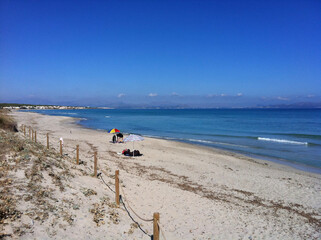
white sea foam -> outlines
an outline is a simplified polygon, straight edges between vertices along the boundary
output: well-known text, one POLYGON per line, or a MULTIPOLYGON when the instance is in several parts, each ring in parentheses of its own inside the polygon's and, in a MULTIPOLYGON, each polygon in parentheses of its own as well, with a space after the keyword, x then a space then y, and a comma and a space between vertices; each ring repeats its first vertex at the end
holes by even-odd
MULTIPOLYGON (((178 138, 165 137, 164 138, 164 139, 169 140, 176 140, 178 138)), ((154 135, 154 137, 155 137, 155 136, 154 135)))
POLYGON ((105 115, 105 118, 109 118, 111 117, 107 115, 106 117, 105 115))
POLYGON ((248 148, 248 146, 240 145, 229 143, 220 142, 212 141, 205 140, 193 139, 188 139, 188 141, 195 142, 203 143, 214 144, 223 145, 232 146, 244 148, 248 148))
POLYGON ((214 142, 205 140, 191 139, 187 139, 190 141, 195 142, 208 143, 216 143, 214 142))
POLYGON ((280 139, 268 138, 258 137, 258 140, 267 141, 282 143, 291 144, 307 145, 308 145, 308 142, 291 141, 290 140, 280 139))

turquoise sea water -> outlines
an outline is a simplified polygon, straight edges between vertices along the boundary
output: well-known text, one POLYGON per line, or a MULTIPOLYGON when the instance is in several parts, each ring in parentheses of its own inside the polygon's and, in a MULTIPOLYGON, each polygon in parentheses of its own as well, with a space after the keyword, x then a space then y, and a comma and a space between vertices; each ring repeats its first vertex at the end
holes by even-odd
POLYGON ((83 126, 95 129, 106 129, 117 128, 126 133, 132 133, 161 138, 176 140, 218 148, 279 162, 293 166, 297 168, 319 173, 321 173, 321 109, 282 110, 268 109, 202 109, 162 110, 158 109, 152 110, 96 109, 88 109, 86 110, 37 110, 36 112, 51 115, 60 115, 81 118, 79 122, 83 126))

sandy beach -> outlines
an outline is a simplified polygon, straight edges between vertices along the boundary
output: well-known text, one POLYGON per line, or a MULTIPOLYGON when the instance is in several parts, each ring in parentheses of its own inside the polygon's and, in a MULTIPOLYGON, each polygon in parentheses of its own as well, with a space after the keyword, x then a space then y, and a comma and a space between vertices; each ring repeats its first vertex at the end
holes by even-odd
MULTIPOLYGON (((72 223, 68 223, 62 217, 55 220, 50 212, 47 220, 37 221, 24 213, 16 224, 31 224, 22 236, 12 235, 12 238, 33 239, 151 239, 135 226, 123 207, 114 208, 114 195, 100 179, 90 176, 93 169, 93 152, 98 151, 98 172, 102 172, 105 181, 114 189, 114 170, 120 170, 120 181, 131 207, 143 218, 151 219, 154 212, 160 212, 160 225, 167 239, 321 239, 321 175, 296 170, 290 167, 225 151, 161 139, 147 138, 143 141, 135 143, 135 146, 144 156, 134 158, 121 155, 122 150, 128 148, 133 149, 133 143, 111 143, 112 134, 79 126, 76 118, 49 116, 28 112, 19 111, 11 113, 19 127, 23 124, 37 130, 37 141, 46 146, 46 133, 50 134, 50 147, 59 153, 59 139, 63 137, 66 168, 70 168, 73 177, 66 180, 64 191, 55 190, 53 194, 58 199, 56 205, 63 204, 72 216, 72 223), (95 213, 91 208, 105 208, 99 224, 93 220, 95 213), (80 150, 80 158, 86 165, 75 165, 75 148, 78 143, 80 150), (83 192, 84 188, 94 190, 97 194, 86 196, 83 192)), ((132 215, 149 234, 153 234, 152 222, 145 222, 132 215)), ((18 206, 23 214, 28 208, 28 203, 21 201, 18 206)), ((13 234, 13 225, 9 223, 4 227, 4 233, 13 234)), ((10 173, 15 178, 23 178, 23 174, 19 171, 10 173)), ((50 181, 43 181, 43 187, 54 187, 50 181)), ((20 138, 24 138, 22 131, 18 133, 20 138)))

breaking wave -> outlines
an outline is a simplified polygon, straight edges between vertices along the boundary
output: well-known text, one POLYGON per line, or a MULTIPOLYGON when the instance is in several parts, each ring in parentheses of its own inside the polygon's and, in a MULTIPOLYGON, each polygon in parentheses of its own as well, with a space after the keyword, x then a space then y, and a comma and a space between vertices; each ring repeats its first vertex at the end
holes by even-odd
POLYGON ((275 142, 289 144, 307 145, 308 145, 308 142, 290 141, 292 140, 279 139, 269 138, 258 137, 257 139, 262 141, 266 141, 275 142))

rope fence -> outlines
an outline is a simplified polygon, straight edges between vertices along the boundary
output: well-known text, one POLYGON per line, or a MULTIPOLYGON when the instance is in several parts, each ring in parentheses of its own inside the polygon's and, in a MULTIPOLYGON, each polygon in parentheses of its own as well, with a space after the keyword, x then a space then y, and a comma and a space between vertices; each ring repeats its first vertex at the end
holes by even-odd
POLYGON ((141 228, 140 224, 136 221, 135 221, 126 207, 126 206, 123 200, 122 199, 121 194, 120 197, 120 202, 123 204, 124 208, 128 214, 128 215, 135 224, 137 224, 138 228, 146 235, 150 237, 151 237, 152 240, 154 239, 153 236, 154 235, 147 234, 147 232, 141 228))
POLYGON ((100 177, 104 184, 114 193, 116 193, 105 181, 102 176, 102 173, 98 173, 97 176, 98 177, 100 177))
POLYGON ((124 191, 121 185, 120 186, 120 187, 123 193, 125 201, 126 201, 128 206, 137 217, 143 221, 148 222, 150 222, 154 220, 152 219, 146 219, 141 217, 133 210, 129 204, 129 202, 126 198, 125 192, 124 191))
MULTIPOLYGON (((75 149, 71 147, 64 146, 62 138, 59 138, 59 151, 61 157, 69 157, 68 153, 63 154, 63 149, 69 150, 69 152, 74 153, 76 152, 76 164, 78 165, 82 164, 89 172, 93 172, 93 177, 99 178, 102 182, 115 196, 115 201, 118 208, 122 203, 123 208, 127 213, 130 218, 146 236, 148 236, 153 240, 159 240, 159 231, 161 232, 162 238, 166 240, 165 235, 163 229, 160 225, 159 217, 159 213, 155 212, 152 219, 147 219, 141 216, 132 208, 130 203, 123 188, 119 182, 119 170, 115 170, 115 183, 114 190, 107 184, 102 175, 102 172, 97 173, 98 166, 97 151, 96 151, 90 156, 85 155, 85 158, 94 158, 94 164, 93 169, 85 165, 85 161, 80 161, 79 156, 79 145, 76 145, 75 149), (153 234, 148 234, 134 218, 128 209, 130 209, 133 214, 139 219, 145 222, 153 222, 153 234), (119 194, 121 189, 122 194, 123 195, 119 194)), ((23 137, 28 138, 37 144, 37 132, 29 126, 22 124, 21 127, 21 132, 23 132, 23 137), (26 133, 26 126, 29 129, 26 133), (29 133, 27 137, 28 131, 29 133)), ((46 145, 48 151, 50 147, 49 140, 49 133, 46 133, 46 145)), ((38 139, 40 140, 39 135, 38 131, 38 139)), ((51 149, 56 150, 56 147, 51 149)), ((38 141, 38 143, 42 142, 38 141)))

